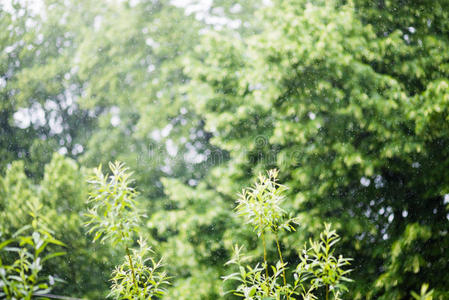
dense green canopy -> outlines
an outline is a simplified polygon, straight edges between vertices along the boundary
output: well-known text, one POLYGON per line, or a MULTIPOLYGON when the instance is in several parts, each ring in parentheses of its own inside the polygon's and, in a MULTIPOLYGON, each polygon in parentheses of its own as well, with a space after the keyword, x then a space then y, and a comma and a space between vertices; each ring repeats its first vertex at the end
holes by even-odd
MULTIPOLYGON (((232 282, 223 283, 221 277, 231 273, 225 265, 235 243, 244 244, 256 258, 263 253, 251 231, 233 212, 238 191, 251 183, 258 174, 272 168, 279 169, 279 181, 289 187, 285 204, 290 214, 300 217, 297 233, 279 236, 288 264, 294 265, 304 242, 318 234, 330 221, 342 239, 337 252, 353 258, 350 289, 344 299, 409 299, 412 291, 417 291, 427 282, 438 300, 449 298, 449 232, 449 1, 362 1, 288 0, 256 1, 131 1, 45 0, 39 6, 30 1, 0 1, 0 196, 0 231, 5 238, 30 221, 29 210, 41 206, 40 213, 57 238, 67 244, 67 254, 46 265, 45 274, 56 274, 66 281, 55 286, 54 293, 99 300, 108 293, 110 273, 123 256, 123 250, 107 245, 92 244, 83 226, 88 190, 86 179, 93 167, 120 159, 133 171, 141 205, 147 216, 142 229, 154 249, 165 257, 165 267, 172 280, 166 299, 234 299, 224 292, 232 288, 232 282)), ((268 242, 268 259, 276 259, 276 244, 268 242)))

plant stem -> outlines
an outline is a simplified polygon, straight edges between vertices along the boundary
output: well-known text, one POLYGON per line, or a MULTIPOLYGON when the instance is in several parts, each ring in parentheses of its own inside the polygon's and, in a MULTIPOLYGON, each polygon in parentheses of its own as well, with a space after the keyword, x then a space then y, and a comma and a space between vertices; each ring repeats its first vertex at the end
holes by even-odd
POLYGON ((263 244, 264 255, 264 259, 265 269, 266 277, 268 280, 268 269, 267 260, 266 245, 264 231, 262 231, 262 235, 261 233, 263 244))
POLYGON ((135 276, 135 273, 132 260, 129 250, 128 246, 126 246, 126 251, 129 261, 132 272, 133 282, 137 293, 138 290, 138 287, 135 276))
MULTIPOLYGON (((277 232, 275 236, 275 240, 277 247, 278 251, 281 264, 282 264, 282 269, 284 286, 287 286, 286 281, 286 276, 285 272, 284 263, 280 247, 277 232)), ((289 295, 287 293, 287 299, 289 299, 289 295)))
POLYGON ((50 294, 40 294, 38 295, 34 295, 32 296, 39 297, 44 297, 54 299, 71 300, 84 300, 80 298, 76 298, 65 296, 50 294))
POLYGON ((329 298, 329 285, 326 285, 326 300, 330 299, 329 298))

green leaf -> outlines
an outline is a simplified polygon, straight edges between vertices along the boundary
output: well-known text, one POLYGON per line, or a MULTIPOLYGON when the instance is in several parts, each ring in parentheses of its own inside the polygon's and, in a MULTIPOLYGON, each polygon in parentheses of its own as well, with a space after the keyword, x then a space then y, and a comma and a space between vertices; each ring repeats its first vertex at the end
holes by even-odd
POLYGON ((67 254, 67 252, 54 252, 52 253, 47 255, 42 259, 42 263, 49 259, 51 259, 55 257, 62 256, 67 254))

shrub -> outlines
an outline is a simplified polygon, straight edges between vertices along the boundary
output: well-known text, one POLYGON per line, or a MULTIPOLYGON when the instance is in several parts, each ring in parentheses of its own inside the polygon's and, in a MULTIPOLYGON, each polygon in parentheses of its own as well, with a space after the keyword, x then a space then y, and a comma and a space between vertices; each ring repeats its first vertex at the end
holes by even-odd
POLYGON ((54 252, 47 249, 50 245, 65 246, 63 243, 55 239, 50 230, 45 227, 38 218, 39 212, 41 205, 29 207, 33 210, 29 213, 33 218, 32 225, 27 225, 16 231, 10 239, 5 240, 0 243, 0 251, 5 251, 7 255, 7 259, 11 263, 5 263, 0 257, 0 298, 13 299, 21 299, 28 300, 33 299, 38 296, 45 297, 51 290, 58 278, 52 275, 46 276, 41 275, 43 268, 46 261, 55 257, 60 256, 65 254, 65 252, 54 252))
POLYGON ((319 241, 309 240, 309 246, 305 245, 299 255, 299 262, 293 272, 293 282, 287 280, 286 271, 288 267, 283 258, 277 232, 283 230, 291 232, 295 230, 292 224, 298 223, 298 220, 287 215, 286 211, 281 206, 285 198, 283 192, 288 188, 276 182, 278 173, 276 170, 270 170, 267 176, 260 175, 253 187, 243 190, 238 199, 236 208, 237 214, 245 218, 247 223, 251 225, 262 242, 264 251, 263 262, 252 267, 244 263, 250 259, 242 254, 243 247, 235 246, 233 258, 226 264, 232 264, 238 266, 238 271, 225 277, 224 280, 238 280, 239 286, 234 290, 234 294, 247 300, 260 299, 296 299, 297 295, 305 299, 316 299, 316 293, 322 289, 326 300, 332 295, 334 299, 339 299, 343 292, 348 290, 344 283, 351 281, 346 275, 351 271, 343 268, 349 264, 350 259, 334 256, 333 246, 340 240, 335 230, 331 230, 331 224, 325 224, 325 230, 321 233, 319 241), (267 261, 266 240, 266 235, 268 231, 274 234, 274 239, 277 247, 279 259, 274 265, 269 265, 267 261))
POLYGON ((168 284, 166 273, 159 270, 161 266, 161 261, 156 262, 153 258, 147 256, 152 252, 141 236, 138 242, 141 248, 130 251, 129 247, 134 240, 134 233, 139 234, 140 220, 143 215, 138 212, 136 198, 138 194, 132 186, 131 174, 122 162, 109 163, 111 175, 103 174, 100 166, 95 171, 95 176, 88 181, 92 187, 88 201, 91 206, 86 215, 87 219, 86 224, 89 228, 88 233, 95 234, 93 239, 94 243, 98 238, 102 242, 110 240, 114 246, 120 243, 126 253, 125 261, 112 272, 113 276, 111 280, 113 282, 109 296, 118 299, 148 299, 154 296, 161 297, 165 293, 164 285, 168 284))

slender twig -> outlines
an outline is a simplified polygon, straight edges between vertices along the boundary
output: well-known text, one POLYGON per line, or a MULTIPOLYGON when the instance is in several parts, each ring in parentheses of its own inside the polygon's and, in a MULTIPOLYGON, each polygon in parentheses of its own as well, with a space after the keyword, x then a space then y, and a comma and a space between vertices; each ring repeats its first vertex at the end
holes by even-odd
MULTIPOLYGON (((325 248, 325 261, 326 265, 328 264, 329 260, 329 238, 330 237, 326 236, 326 240, 324 242, 326 247, 325 248)), ((326 284, 326 300, 330 299, 329 298, 329 286, 330 285, 326 284)))
MULTIPOLYGON (((129 249, 127 245, 125 245, 126 252, 129 262, 132 273, 132 275, 134 286, 136 290, 136 293, 138 290, 138 286, 136 281, 134 268, 131 256, 129 249)), ((124 231, 121 231, 121 235, 123 239, 124 240, 125 240, 125 236, 123 232, 124 231)), ((120 224, 120 229, 123 230, 123 224, 120 224)))
POLYGON ((135 273, 132 260, 128 246, 126 246, 126 252, 129 260, 130 266, 132 273, 133 281, 136 291, 138 291, 138 287, 135 276, 135 273))
MULTIPOLYGON (((275 240, 277 247, 280 260, 280 261, 282 265, 283 280, 285 288, 287 286, 286 279, 285 269, 284 264, 282 253, 280 247, 277 233, 276 232, 275 239, 275 240)), ((288 294, 287 295, 287 300, 290 298, 288 294)))
POLYGON ((77 298, 65 296, 50 294, 40 294, 38 295, 34 295, 32 296, 39 297, 44 297, 53 299, 70 300, 84 300, 80 298, 77 298))
POLYGON ((263 230, 261 235, 263 243, 264 256, 264 260, 265 268, 266 277, 268 280, 268 273, 267 256, 266 245, 264 232, 263 230))

